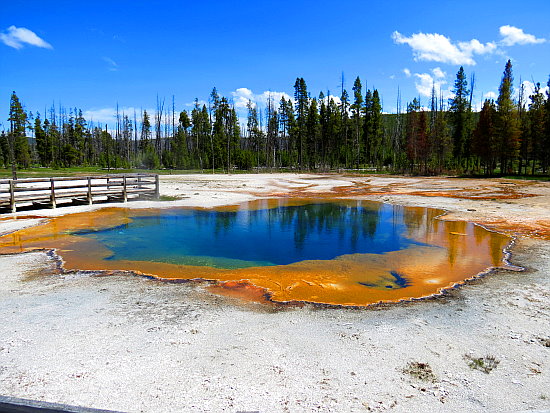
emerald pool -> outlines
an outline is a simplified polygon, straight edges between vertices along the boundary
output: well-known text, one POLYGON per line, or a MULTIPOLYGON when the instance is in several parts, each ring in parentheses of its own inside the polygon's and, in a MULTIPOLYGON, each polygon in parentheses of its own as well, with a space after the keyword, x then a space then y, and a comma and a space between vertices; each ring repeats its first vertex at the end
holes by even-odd
POLYGON ((216 293, 226 294, 228 290, 257 299, 267 298, 275 302, 313 302, 329 304, 362 306, 382 301, 391 302, 436 294, 492 267, 506 266, 504 252, 511 238, 470 222, 441 219, 442 210, 422 207, 407 207, 362 200, 270 199, 211 209, 197 208, 108 208, 56 217, 45 224, 27 228, 0 237, 0 252, 7 253, 52 249, 60 256, 65 270, 88 270, 108 274, 142 274, 165 280, 208 280, 214 284, 209 288, 216 293))
POLYGON ((407 236, 407 224, 404 218, 404 210, 388 205, 359 201, 343 203, 327 202, 292 206, 282 206, 266 209, 243 209, 234 211, 192 210, 187 209, 161 210, 153 216, 136 216, 129 223, 106 229, 77 231, 75 235, 92 238, 106 246, 113 254, 105 258, 111 260, 150 261, 184 265, 208 266, 218 268, 239 268, 275 265, 286 265, 306 260, 331 260, 341 255, 364 253, 381 254, 406 248, 418 242, 407 236))

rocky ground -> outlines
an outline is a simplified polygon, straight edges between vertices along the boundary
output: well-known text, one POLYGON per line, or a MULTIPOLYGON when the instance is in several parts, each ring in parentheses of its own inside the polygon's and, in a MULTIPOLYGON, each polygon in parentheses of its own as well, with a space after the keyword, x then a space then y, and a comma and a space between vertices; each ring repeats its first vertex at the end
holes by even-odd
MULTIPOLYGON (((512 263, 526 267, 524 272, 500 270, 436 300, 361 309, 271 306, 212 294, 200 283, 169 284, 139 277, 115 276, 105 277, 79 273, 58 274, 54 260, 43 252, 0 256, 0 395, 11 396, 131 412, 184 411, 227 411, 294 412, 298 411, 493 412, 550 411, 550 203, 550 183, 504 180, 479 180, 443 178, 365 177, 335 175, 217 175, 162 176, 161 194, 178 199, 167 202, 131 202, 128 207, 188 205, 205 207, 231 204, 263 197, 285 196, 371 199, 398 204, 429 206, 448 209, 447 219, 465 219, 520 236, 513 250, 512 263)), ((10 216, 0 222, 0 232, 5 233, 39 221, 20 218, 26 213, 18 213, 19 220, 10 216)), ((81 211, 90 207, 71 207, 39 211, 43 216, 81 211)))

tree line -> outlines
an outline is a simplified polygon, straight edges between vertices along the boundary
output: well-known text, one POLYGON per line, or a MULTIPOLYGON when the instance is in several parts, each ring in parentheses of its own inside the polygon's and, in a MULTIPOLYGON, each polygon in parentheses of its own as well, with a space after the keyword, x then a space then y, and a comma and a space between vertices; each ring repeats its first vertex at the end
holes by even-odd
POLYGON ((508 60, 501 79, 498 98, 485 100, 480 113, 473 108, 474 76, 468 82, 463 66, 458 70, 451 98, 447 99, 433 86, 428 107, 421 107, 420 99, 415 98, 402 110, 399 96, 396 114, 383 114, 379 90, 364 89, 359 76, 354 80, 351 97, 342 82, 341 94, 338 99, 328 92, 312 97, 303 78, 296 78, 293 98, 268 99, 265 110, 248 101, 246 124, 240 124, 234 104, 213 89, 206 104, 200 104, 196 98, 193 109, 176 112, 173 97, 171 108, 166 106, 165 100, 158 99, 154 113, 143 112, 130 114, 116 112, 116 122, 113 128, 85 119, 81 110, 52 107, 46 114, 26 112, 15 91, 10 97, 9 128, 0 133, 0 166, 14 169, 35 166, 51 167, 96 166, 107 168, 190 169, 231 171, 235 169, 246 170, 255 168, 323 171, 345 169, 421 174, 462 173, 479 174, 548 174, 550 162, 550 101, 548 92, 543 93, 540 83, 536 84, 533 94, 527 97, 524 85, 520 85, 518 97, 514 99, 512 65, 508 60))

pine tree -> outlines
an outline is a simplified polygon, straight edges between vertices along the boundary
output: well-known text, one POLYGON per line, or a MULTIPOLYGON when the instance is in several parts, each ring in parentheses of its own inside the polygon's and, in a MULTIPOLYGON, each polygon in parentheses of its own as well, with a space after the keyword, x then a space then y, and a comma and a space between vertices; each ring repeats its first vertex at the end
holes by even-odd
POLYGON ((186 111, 182 111, 179 115, 177 130, 175 135, 174 144, 172 148, 173 154, 174 166, 179 169, 182 169, 187 166, 187 162, 188 148, 187 140, 188 130, 191 125, 191 122, 188 115, 186 111))
POLYGON ((346 158, 341 156, 344 152, 345 148, 342 144, 346 141, 341 139, 341 137, 346 134, 343 131, 343 116, 340 111, 340 108, 332 97, 329 100, 327 107, 327 129, 328 139, 327 144, 328 158, 330 162, 330 166, 333 167, 342 165, 341 160, 346 158))
POLYGON ((198 167, 202 170, 207 167, 211 157, 210 135, 211 127, 209 114, 206 105, 200 106, 196 98, 194 108, 192 112, 191 123, 192 121, 192 128, 191 132, 195 145, 194 154, 196 159, 198 159, 198 167))
POLYGON ((475 156, 478 156, 485 169, 485 174, 490 175, 495 167, 495 160, 494 155, 496 152, 496 129, 495 125, 496 109, 494 102, 491 100, 485 100, 483 107, 480 113, 479 119, 476 128, 474 129, 472 143, 472 151, 475 156))
POLYGON ((414 131, 416 144, 416 152, 417 162, 421 162, 423 165, 423 169, 422 173, 427 175, 428 171, 428 165, 429 153, 430 147, 428 139, 428 120, 427 115, 425 111, 420 111, 416 125, 416 130, 414 131))
POLYGON ((419 120, 420 102, 415 98, 412 102, 407 105, 407 112, 405 128, 406 148, 407 157, 410 163, 409 168, 411 172, 414 171, 419 158, 418 131, 420 130, 419 125, 419 120))
POLYGON ((320 131, 319 115, 317 107, 317 99, 311 99, 311 103, 308 111, 306 127, 307 131, 307 158, 308 164, 310 169, 315 169, 318 162, 319 161, 318 156, 319 149, 320 131))
POLYGON ((365 161, 367 165, 374 165, 374 144, 372 134, 372 125, 373 103, 373 98, 372 91, 368 89, 365 95, 363 130, 363 139, 364 155, 365 161))
POLYGON ((450 122, 452 132, 453 152, 453 156, 459 167, 461 167, 463 162, 468 155, 469 145, 469 105, 468 101, 469 93, 467 81, 462 65, 457 73, 453 91, 454 97, 449 100, 450 122))
POLYGON ((541 139, 540 152, 540 157, 542 165, 543 173, 547 173, 550 165, 550 77, 547 84, 548 87, 546 99, 544 106, 544 131, 543 135, 541 139))
POLYGON ((272 168, 276 166, 277 162, 276 160, 278 149, 279 151, 278 142, 279 116, 274 104, 272 96, 269 96, 267 103, 267 109, 266 113, 267 119, 266 144, 266 165, 272 168))
POLYGON ((30 151, 27 136, 26 138, 27 116, 14 90, 11 96, 10 103, 10 110, 9 114, 10 130, 8 136, 10 144, 10 156, 12 163, 12 173, 15 180, 16 178, 16 164, 24 168, 28 168, 31 160, 30 151))
POLYGON ((356 167, 359 168, 359 164, 361 161, 362 125, 363 119, 362 115, 363 111, 363 106, 362 85, 359 77, 357 77, 355 81, 352 89, 354 94, 354 102, 350 107, 351 111, 354 130, 354 155, 356 167))
POLYGON ((433 155, 437 173, 441 173, 451 153, 452 144, 447 121, 447 115, 444 108, 443 98, 441 94, 439 101, 435 98, 435 90, 434 92, 432 102, 432 114, 433 118, 431 122, 430 133, 430 138, 431 154, 433 155))
POLYGON ((383 162, 383 140, 384 134, 382 114, 382 109, 378 90, 374 89, 370 106, 369 125, 369 131, 371 147, 372 159, 373 164, 379 169, 383 162))
POLYGON ((509 59, 506 64, 499 90, 499 95, 497 101, 497 110, 496 123, 498 144, 497 149, 500 160, 501 173, 510 173, 512 170, 512 163, 519 153, 519 139, 520 133, 517 108, 512 99, 513 87, 512 65, 509 59))
POLYGON ((260 155, 262 144, 262 132, 259 125, 259 117, 256 105, 250 100, 247 104, 248 113, 247 120, 247 130, 248 134, 249 146, 250 150, 254 153, 254 164, 256 167, 260 166, 260 155))
POLYGON ((540 88, 540 83, 537 83, 533 94, 529 97, 531 101, 528 114, 529 120, 529 135, 531 139, 530 143, 531 145, 527 149, 527 161, 531 160, 531 174, 535 173, 536 164, 537 160, 541 161, 541 165, 544 158, 544 118, 545 112, 544 108, 545 104, 545 97, 540 88))
POLYGON ((296 120, 296 133, 298 157, 298 165, 300 169, 303 169, 304 163, 304 152, 306 144, 307 125, 306 127, 309 104, 309 98, 306 83, 303 78, 297 78, 294 87, 295 108, 296 114, 295 118, 296 120))
MULTIPOLYGON (((48 139, 46 131, 43 128, 39 113, 35 119, 35 120, 34 130, 36 143, 36 149, 40 165, 43 166, 48 166, 51 158, 51 149, 48 144, 48 139)), ((49 126, 49 121, 47 126, 45 127, 49 126)), ((46 118, 45 125, 47 121, 46 118)))
POLYGON ((346 89, 342 87, 341 101, 339 107, 339 113, 341 118, 340 133, 340 140, 336 146, 335 150, 339 149, 340 155, 338 162, 341 166, 342 162, 347 169, 350 165, 351 159, 351 154, 349 140, 349 97, 348 93, 346 89))
POLYGON ((149 147, 151 138, 151 125, 149 116, 146 110, 143 111, 142 120, 141 132, 140 145, 140 149, 143 151, 149 147))

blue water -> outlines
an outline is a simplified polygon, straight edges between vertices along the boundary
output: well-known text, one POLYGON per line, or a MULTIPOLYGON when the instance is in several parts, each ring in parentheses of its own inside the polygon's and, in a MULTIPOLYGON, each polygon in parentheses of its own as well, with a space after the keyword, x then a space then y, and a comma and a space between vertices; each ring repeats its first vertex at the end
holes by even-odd
POLYGON ((234 212, 180 209, 160 210, 156 216, 136 216, 129 224, 97 231, 79 231, 78 235, 96 239, 112 251, 111 260, 151 261, 185 265, 199 265, 220 268, 242 268, 255 266, 284 265, 305 260, 329 260, 345 254, 362 253, 382 253, 403 249, 417 242, 406 237, 407 227, 404 221, 402 208, 377 203, 357 201, 356 203, 316 203, 300 206, 283 206, 269 209, 249 210, 245 209, 234 212))

